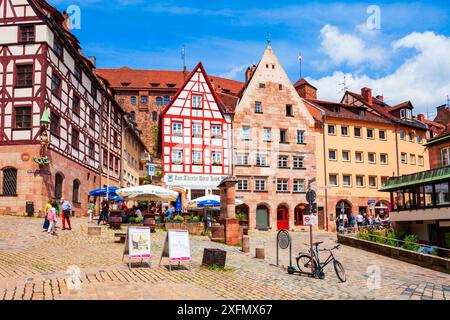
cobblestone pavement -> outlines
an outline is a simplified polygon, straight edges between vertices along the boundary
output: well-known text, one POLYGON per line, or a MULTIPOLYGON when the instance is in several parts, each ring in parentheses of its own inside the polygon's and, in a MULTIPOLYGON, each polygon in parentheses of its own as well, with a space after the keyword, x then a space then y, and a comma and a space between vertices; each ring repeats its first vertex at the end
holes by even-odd
MULTIPOLYGON (((122 261, 123 244, 115 242, 113 231, 103 226, 101 236, 87 236, 87 219, 73 219, 73 231, 58 231, 58 236, 51 236, 41 230, 42 219, 0 216, 0 299, 165 299, 191 300, 196 299, 348 299, 450 299, 450 276, 448 275, 350 247, 344 247, 335 253, 346 269, 348 281, 343 284, 339 282, 332 267, 327 268, 325 280, 289 274, 281 267, 289 262, 287 250, 280 252, 280 267, 275 266, 276 260, 275 232, 251 232, 251 253, 243 254, 237 248, 211 242, 207 237, 191 237, 191 250, 193 259, 192 270, 185 269, 169 271, 166 266, 158 266, 165 234, 162 230, 152 235, 152 250, 154 254, 151 267, 137 264, 130 270, 122 261), (227 249, 227 269, 223 271, 212 270, 200 265, 204 247, 227 249), (78 289, 73 289, 72 277, 66 272, 73 265, 80 270, 80 283, 78 289), (266 260, 254 259, 255 247, 265 247, 266 260), (373 277, 373 272, 380 271, 380 281, 373 277)), ((306 249, 309 233, 293 233, 293 255, 306 249)), ((336 235, 319 231, 315 236, 315 241, 324 241, 323 248, 335 245, 336 235)))

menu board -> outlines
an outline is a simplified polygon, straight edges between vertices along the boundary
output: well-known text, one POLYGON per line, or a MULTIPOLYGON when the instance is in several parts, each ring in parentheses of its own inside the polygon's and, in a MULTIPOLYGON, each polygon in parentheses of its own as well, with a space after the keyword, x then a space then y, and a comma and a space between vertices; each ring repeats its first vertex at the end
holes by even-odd
POLYGON ((149 227, 128 227, 128 258, 151 258, 151 233, 149 227))
POLYGON ((190 251, 189 232, 186 230, 168 230, 169 255, 169 261, 187 261, 191 260, 190 255, 190 251))

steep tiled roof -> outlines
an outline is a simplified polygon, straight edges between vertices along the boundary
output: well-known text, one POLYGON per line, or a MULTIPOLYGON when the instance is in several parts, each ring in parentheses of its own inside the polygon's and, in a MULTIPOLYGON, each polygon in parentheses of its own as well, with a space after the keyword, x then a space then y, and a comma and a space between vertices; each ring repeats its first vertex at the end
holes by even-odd
MULTIPOLYGON (((163 70, 144 70, 132 69, 127 67, 123 67, 118 69, 102 69, 100 68, 96 70, 97 74, 107 79, 113 88, 117 90, 137 89, 148 90, 161 90, 165 91, 169 90, 176 91, 184 84, 185 78, 190 72, 163 70)), ((223 92, 237 95, 242 88, 244 83, 237 81, 214 76, 209 76, 216 91, 217 92, 223 92)))
POLYGON ((375 122, 382 122, 384 123, 389 122, 382 117, 381 117, 374 114, 369 111, 366 111, 363 116, 358 113, 354 113, 354 109, 358 109, 365 110, 365 107, 360 107, 350 106, 346 104, 342 103, 338 103, 326 101, 306 99, 308 108, 308 110, 316 121, 322 121, 322 114, 318 109, 322 110, 329 117, 341 118, 355 120, 375 122), (335 112, 329 108, 332 108, 339 106, 339 112, 335 112))
POLYGON ((377 99, 374 96, 372 105, 368 105, 364 99, 362 95, 353 92, 347 91, 346 94, 349 94, 357 99, 361 102, 365 104, 369 108, 371 108, 378 113, 387 119, 397 123, 422 129, 426 129, 426 125, 423 123, 415 119, 409 120, 403 120, 391 114, 390 112, 392 108, 388 105, 382 101, 377 99))

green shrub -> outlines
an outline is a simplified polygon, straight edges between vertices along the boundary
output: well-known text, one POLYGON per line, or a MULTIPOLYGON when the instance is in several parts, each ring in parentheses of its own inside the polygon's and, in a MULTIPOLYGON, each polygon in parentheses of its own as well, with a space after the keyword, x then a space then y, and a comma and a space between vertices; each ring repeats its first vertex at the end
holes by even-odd
POLYGON ((184 218, 180 215, 176 215, 173 220, 175 222, 184 222, 184 218))
POLYGON ((135 219, 135 223, 141 223, 143 220, 143 218, 138 217, 136 218, 135 219))
POLYGON ((193 218, 190 220, 196 221, 200 221, 200 216, 199 215, 195 215, 191 217, 193 218))
POLYGON ((366 229, 361 229, 357 235, 357 238, 364 240, 370 241, 368 240, 370 240, 368 230, 366 229))
POLYGON ((397 247, 398 245, 398 241, 396 241, 398 235, 396 234, 395 230, 391 228, 391 229, 386 230, 385 234, 386 238, 390 238, 386 240, 386 243, 387 245, 397 247))
POLYGON ((128 220, 129 223, 132 224, 130 223, 135 223, 136 222, 136 218, 134 217, 130 217, 128 220))
POLYGON ((415 235, 406 235, 404 241, 406 242, 404 242, 402 247, 407 250, 416 251, 418 251, 420 247, 420 246, 418 243, 418 237, 415 235))

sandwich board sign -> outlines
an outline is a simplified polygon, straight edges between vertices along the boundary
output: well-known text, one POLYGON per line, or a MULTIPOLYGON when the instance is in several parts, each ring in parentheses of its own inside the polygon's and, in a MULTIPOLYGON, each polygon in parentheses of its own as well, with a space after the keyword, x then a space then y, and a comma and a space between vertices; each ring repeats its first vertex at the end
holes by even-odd
MULTIPOLYGON (((151 232, 150 227, 136 227, 128 227, 127 234, 125 242, 125 246, 123 254, 123 259, 127 255, 129 260, 133 259, 141 259, 142 263, 144 259, 148 259, 149 266, 151 266, 151 232)), ((131 267, 131 262, 129 261, 129 267, 131 267)))
POLYGON ((171 271, 172 262, 178 262, 178 266, 182 262, 189 261, 191 265, 190 249, 189 234, 188 230, 179 230, 169 229, 167 233, 159 265, 160 265, 163 257, 169 258, 169 270, 171 271))

